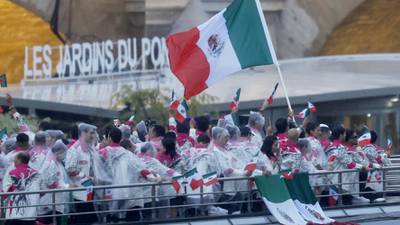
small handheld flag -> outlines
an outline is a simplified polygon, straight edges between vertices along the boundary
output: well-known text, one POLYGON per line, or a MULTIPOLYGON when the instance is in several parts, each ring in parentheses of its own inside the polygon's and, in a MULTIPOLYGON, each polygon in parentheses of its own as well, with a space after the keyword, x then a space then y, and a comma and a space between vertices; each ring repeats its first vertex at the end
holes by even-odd
POLYGON ((86 186, 87 197, 86 201, 89 202, 93 201, 94 197, 93 186, 88 186, 87 188, 86 186))
POLYGON ((262 105, 260 109, 260 111, 264 111, 267 107, 268 105, 272 105, 273 103, 273 99, 279 85, 279 82, 275 84, 274 89, 270 96, 266 99, 265 100, 262 105))
POLYGON ((392 142, 390 138, 388 138, 387 141, 387 148, 390 149, 392 148, 392 142))
POLYGON ((218 176, 216 172, 211 172, 213 173, 206 174, 202 176, 203 178, 203 183, 205 186, 209 186, 215 184, 219 182, 218 176))
POLYGON ((185 178, 186 178, 189 185, 192 190, 195 190, 203 185, 203 181, 202 177, 198 172, 196 168, 193 169, 184 174, 185 178))
POLYGON ((315 106, 309 101, 308 102, 308 109, 313 113, 317 112, 317 110, 315 106))
POLYGON ((241 92, 241 88, 239 88, 236 92, 235 96, 234 96, 232 101, 229 106, 229 107, 231 110, 232 111, 236 110, 238 108, 240 97, 241 92))
POLYGON ((303 119, 308 116, 309 116, 310 112, 311 111, 307 108, 304 109, 295 116, 296 117, 302 119, 303 119))
POLYGON ((184 123, 184 122, 187 117, 188 106, 186 100, 184 100, 178 105, 176 115, 177 122, 178 120, 180 123, 184 123))
POLYGON ((176 98, 174 90, 172 90, 171 98, 170 100, 170 104, 169 106, 171 110, 177 110, 178 107, 180 103, 180 101, 176 98))
POLYGON ((255 170, 256 168, 256 163, 252 162, 248 164, 247 164, 244 169, 245 170, 251 172, 255 170))
POLYGON ((180 190, 183 182, 185 178, 182 174, 181 176, 177 176, 172 178, 172 185, 176 192, 177 193, 179 193, 180 190))

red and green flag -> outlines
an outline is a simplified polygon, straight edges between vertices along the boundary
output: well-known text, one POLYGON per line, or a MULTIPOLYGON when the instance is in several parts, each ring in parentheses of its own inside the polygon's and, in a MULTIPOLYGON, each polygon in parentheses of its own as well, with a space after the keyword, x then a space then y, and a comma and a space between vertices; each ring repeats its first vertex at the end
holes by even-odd
POLYGON ((177 121, 181 122, 179 123, 184 123, 184 122, 187 117, 187 113, 189 108, 188 107, 186 100, 183 100, 178 106, 176 110, 176 116, 175 116, 177 121))
POLYGON ((276 64, 277 60, 259 0, 234 0, 231 4, 206 22, 198 26, 187 31, 170 35, 166 40, 171 71, 179 80, 183 84, 185 91, 183 96, 187 99, 197 95, 207 88, 220 81, 229 75, 249 67, 264 65, 276 64))
POLYGON ((241 93, 241 88, 239 88, 236 92, 234 97, 233 98, 232 102, 230 103, 229 107, 231 110, 232 111, 236 110, 238 108, 239 104, 240 97, 241 93))

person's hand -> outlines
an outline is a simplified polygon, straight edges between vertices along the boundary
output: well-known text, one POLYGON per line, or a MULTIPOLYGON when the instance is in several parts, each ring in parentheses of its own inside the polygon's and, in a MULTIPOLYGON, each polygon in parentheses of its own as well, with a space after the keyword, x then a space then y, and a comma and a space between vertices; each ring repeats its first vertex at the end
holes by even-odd
POLYGON ((319 164, 315 166, 317 170, 318 169, 319 170, 323 170, 322 166, 319 164))
POLYGON ((246 177, 250 177, 252 175, 253 171, 246 171, 245 175, 246 177))
POLYGON ((370 169, 368 167, 364 166, 361 168, 362 173, 363 172, 368 172, 370 169))
POLYGON ((175 115, 175 110, 170 109, 169 112, 169 117, 174 117, 175 115))
POLYGON ((272 174, 272 172, 268 170, 267 170, 263 172, 263 175, 271 176, 272 174))
POLYGON ((193 116, 190 120, 190 127, 194 129, 196 128, 196 122, 193 116))

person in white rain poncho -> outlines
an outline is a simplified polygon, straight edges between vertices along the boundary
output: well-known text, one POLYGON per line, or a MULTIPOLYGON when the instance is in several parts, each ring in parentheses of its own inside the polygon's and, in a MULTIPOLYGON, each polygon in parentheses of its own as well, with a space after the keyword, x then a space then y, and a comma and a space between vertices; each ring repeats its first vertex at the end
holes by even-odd
POLYGON ((315 159, 313 162, 314 166, 319 170, 328 168, 327 167, 327 158, 325 154, 324 150, 320 142, 317 138, 321 135, 321 130, 318 124, 317 124, 313 122, 308 122, 306 125, 305 130, 307 135, 307 139, 309 142, 311 149, 313 158, 315 159))
MULTIPOLYGON (((73 192, 73 197, 75 202, 74 208, 76 212, 94 212, 94 206, 91 199, 93 193, 90 189, 95 185, 110 184, 110 178, 104 170, 104 166, 102 163, 95 144, 97 137, 96 131, 97 127, 86 123, 81 123, 78 127, 80 135, 78 141, 68 150, 65 162, 65 167, 68 173, 72 187, 84 187, 88 188, 88 191, 77 191, 73 192)), ((90 223, 99 221, 94 213, 82 216, 76 215, 71 218, 71 222, 76 223, 90 223)))
POLYGON ((379 169, 383 167, 387 167, 391 166, 391 162, 387 156, 384 150, 375 144, 378 137, 376 131, 370 131, 371 143, 360 147, 362 152, 365 154, 365 157, 369 164, 373 169, 370 170, 366 176, 365 179, 366 182, 365 187, 362 191, 372 192, 375 191, 375 193, 371 193, 363 194, 363 196, 370 200, 374 202, 384 202, 385 200, 380 192, 384 191, 383 190, 383 173, 379 169))
MULTIPOLYGON (((302 159, 301 163, 300 172, 313 173, 315 173, 322 170, 318 169, 315 164, 316 157, 315 156, 311 144, 309 140, 304 138, 305 139, 299 139, 298 144, 300 151, 302 155, 302 159)), ((323 175, 310 175, 310 177, 309 181, 311 186, 313 187, 317 186, 314 190, 317 195, 320 195, 325 188, 325 187, 320 185, 324 185, 328 184, 327 176, 323 175)))
MULTIPOLYGON (((41 178, 38 172, 28 166, 29 160, 29 154, 25 151, 20 151, 15 156, 14 168, 8 171, 5 176, 3 183, 3 188, 4 192, 10 192, 14 193, 23 192, 32 192, 39 191, 40 189, 41 178)), ((5 211, 6 225, 10 224, 19 224, 34 225, 37 214, 37 206, 39 202, 39 194, 26 194, 20 195, 16 195, 10 195, 4 200, 4 204, 9 208, 5 211)))
MULTIPOLYGON (((100 154, 106 167, 106 171, 111 178, 112 176, 112 185, 123 185, 140 183, 140 177, 143 177, 152 181, 157 181, 151 171, 146 169, 144 163, 135 155, 131 152, 125 149, 119 145, 122 137, 122 133, 118 128, 114 127, 109 132, 107 138, 109 145, 103 149, 100 150, 100 154)), ((126 213, 126 221, 138 221, 140 218, 140 211, 139 209, 143 207, 143 187, 133 187, 131 188, 125 188, 111 189, 111 197, 113 200, 111 206, 112 211, 113 210, 133 209, 126 213)), ((116 220, 124 218, 124 213, 120 213, 112 218, 116 220)))
MULTIPOLYGON (((226 128, 228 132, 230 137, 227 146, 227 148, 236 158, 241 159, 242 162, 246 164, 252 162, 255 157, 251 152, 246 150, 249 146, 251 142, 247 139, 243 138, 241 138, 241 134, 240 130, 237 126, 233 125, 227 125, 226 128)), ((250 139, 251 140, 252 135, 250 139)))
POLYGON ((263 143, 263 137, 265 136, 263 130, 265 123, 265 119, 260 113, 256 112, 250 112, 250 114, 248 122, 248 126, 251 130, 254 136, 253 137, 251 142, 256 146, 260 149, 263 143))
POLYGON ((290 171, 297 172, 300 170, 301 162, 301 154, 298 148, 297 147, 297 142, 300 134, 299 133, 298 129, 294 128, 288 131, 288 137, 287 142, 280 142, 280 150, 281 148, 280 155, 281 159, 280 164, 280 169, 283 171, 290 171))
MULTIPOLYGON (((345 128, 340 124, 333 125, 331 139, 332 137, 332 142, 325 151, 328 159, 328 169, 326 170, 333 171, 351 169, 361 169, 364 167, 360 164, 354 162, 352 156, 348 154, 347 149, 342 143, 345 138, 345 128)), ((342 183, 346 183, 341 186, 344 192, 350 192, 359 189, 358 179, 360 175, 356 172, 349 173, 342 173, 342 183)), ((355 201, 364 202, 369 202, 368 200, 362 197, 354 196, 349 196, 345 195, 347 196, 343 196, 343 204, 350 204, 355 201)), ((329 180, 334 184, 338 184, 339 180, 339 174, 332 174, 328 176, 329 180)))
POLYGON ((280 152, 279 141, 277 137, 275 136, 267 136, 264 140, 262 146, 260 150, 262 154, 261 153, 260 158, 265 157, 266 157, 265 161, 267 163, 263 163, 260 167, 258 162, 257 167, 258 168, 263 172, 263 173, 268 175, 269 173, 272 175, 276 174, 279 172, 280 168, 279 169, 280 163, 280 152))
MULTIPOLYGON (((172 178, 181 175, 173 169, 169 168, 161 163, 160 161, 155 158, 157 153, 156 149, 149 143, 145 143, 142 146, 138 155, 147 168, 154 172, 160 182, 162 180, 172 182, 172 178)), ((177 193, 174 189, 172 185, 161 185, 157 191, 157 197, 161 198, 165 198, 172 199, 177 193)), ((150 186, 144 188, 144 192, 143 197, 145 197, 144 202, 144 207, 146 208, 151 207, 152 203, 152 191, 150 186)), ((142 214, 145 219, 151 219, 151 210, 143 210, 142 214)), ((179 193, 183 193, 183 189, 180 189, 179 193)), ((144 182, 151 182, 145 180, 144 182)))
POLYGON ((29 143, 29 137, 27 134, 23 133, 19 133, 16 137, 16 142, 15 149, 10 152, 6 154, 5 158, 7 162, 7 171, 9 171, 13 169, 15 169, 15 165, 14 160, 15 162, 15 156, 20 152, 28 152, 31 148, 30 144, 29 143))
POLYGON ((0 192, 3 192, 2 185, 4 176, 6 172, 9 165, 8 159, 7 158, 7 154, 10 152, 15 150, 16 146, 16 138, 14 137, 10 138, 9 138, 1 145, 0 160, 0 192))
MULTIPOLYGON (((63 164, 67 153, 68 148, 61 140, 57 140, 53 145, 51 149, 48 153, 42 167, 41 168, 40 173, 42 177, 42 190, 63 189, 69 188, 69 180, 68 175, 63 164)), ((51 194, 44 194, 40 199, 40 204, 49 206, 40 207, 39 214, 42 215, 51 215, 53 212, 53 207, 49 205, 54 203, 52 199, 53 195, 51 194)), ((55 194, 55 203, 64 203, 69 201, 69 192, 59 192, 55 194)), ((68 212, 66 204, 59 204, 55 206, 57 214, 62 214, 68 212)), ((45 224, 52 224, 53 222, 52 217, 47 217, 45 218, 41 218, 40 221, 45 224)), ((57 217, 57 224, 61 224, 61 217, 57 217)))
POLYGON ((49 149, 46 145, 46 133, 42 131, 40 131, 35 134, 34 143, 34 147, 31 149, 29 153, 31 158, 30 158, 29 166, 36 170, 40 170, 46 158, 47 152, 48 154, 49 149))
POLYGON ((190 129, 190 119, 188 118, 182 123, 177 122, 176 126, 177 142, 178 152, 182 152, 183 151, 191 148, 194 147, 195 143, 195 141, 190 135, 189 137, 190 129))
POLYGON ((58 140, 60 140, 64 138, 64 133, 60 130, 47 130, 45 131, 47 135, 46 138, 46 144, 50 149, 54 143, 58 140))
MULTIPOLYGON (((210 162, 214 171, 216 171, 219 176, 228 177, 247 176, 251 176, 252 171, 248 171, 244 170, 245 164, 239 159, 227 150, 227 145, 229 138, 229 134, 227 130, 223 128, 219 127, 214 127, 212 130, 212 144, 209 146, 212 151, 212 162, 210 162)), ((228 193, 224 193, 219 199, 220 202, 225 202, 242 200, 243 198, 242 194, 237 192, 236 181, 225 181, 223 184, 223 191, 228 193)), ((230 214, 239 210, 240 210, 240 205, 236 204, 231 204, 227 204, 221 205, 221 208, 225 208, 228 212, 230 214)))

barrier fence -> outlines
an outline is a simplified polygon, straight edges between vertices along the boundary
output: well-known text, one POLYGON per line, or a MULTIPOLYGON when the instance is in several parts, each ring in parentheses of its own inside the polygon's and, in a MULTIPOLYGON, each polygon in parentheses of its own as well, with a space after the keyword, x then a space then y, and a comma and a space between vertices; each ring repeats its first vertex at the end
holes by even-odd
MULTIPOLYGON (((68 217, 83 215, 95 214, 98 218, 100 223, 111 223, 107 219, 110 215, 135 211, 138 211, 143 218, 139 221, 129 221, 129 224, 140 224, 150 220, 153 223, 171 221, 176 221, 189 219, 218 218, 222 216, 206 214, 209 208, 230 205, 239 207, 241 216, 265 215, 267 212, 262 200, 258 197, 258 193, 254 184, 252 178, 244 177, 234 177, 230 178, 219 178, 220 183, 224 183, 229 181, 236 182, 247 182, 246 190, 224 191, 215 191, 209 192, 205 191, 203 186, 199 188, 198 193, 189 193, 188 187, 184 187, 184 193, 179 195, 159 195, 158 191, 161 186, 173 184, 171 182, 155 183, 147 183, 124 185, 93 186, 93 190, 97 197, 92 201, 95 206, 96 210, 92 212, 87 212, 79 213, 73 211, 74 201, 70 197, 69 201, 61 202, 56 202, 56 195, 60 193, 66 193, 71 196, 73 192, 82 191, 87 191, 87 188, 79 188, 59 189, 28 192, 6 193, 0 193, 1 200, 1 216, 0 221, 4 222, 6 210, 17 208, 5 205, 7 201, 4 200, 11 196, 42 195, 47 194, 51 195, 52 203, 48 204, 41 204, 25 206, 20 206, 20 208, 35 207, 47 207, 51 208, 52 213, 48 215, 41 215, 34 217, 26 217, 18 219, 52 218, 53 223, 57 225, 57 218, 60 217, 66 221, 68 217), (151 196, 125 199, 106 199, 105 193, 113 189, 123 190, 127 188, 150 188, 151 192, 151 196), (129 200, 143 200, 148 203, 145 208, 119 209, 112 209, 108 208, 110 203, 120 201, 128 201, 129 200), (169 205, 167 200, 178 196, 183 197, 185 201, 180 205, 169 205), (71 209, 67 212, 57 215, 56 206, 63 205, 71 209), (173 218, 169 218, 165 216, 170 209, 176 209, 178 212, 178 216, 173 218), (220 196, 236 196, 227 200, 217 201, 220 196), (144 218, 144 212, 148 214, 149 218, 144 218)), ((391 173, 400 175, 400 166, 377 169, 382 171, 382 179, 378 182, 382 182, 383 187, 382 196, 391 200, 385 203, 370 203, 367 205, 390 204, 400 204, 400 198, 389 198, 400 193, 400 186, 393 186, 392 184, 398 182, 398 178, 388 178, 387 174, 391 173)), ((341 170, 339 171, 333 171, 310 173, 309 176, 327 176, 338 175, 338 182, 317 186, 322 187, 334 186, 339 190, 343 190, 343 185, 355 184, 360 185, 368 181, 352 182, 342 182, 344 174, 349 173, 361 172, 358 170, 341 170)), ((377 192, 373 191, 352 191, 340 191, 336 194, 338 197, 338 204, 334 206, 323 207, 331 209, 346 207, 341 196, 359 195, 377 192)), ((329 196, 327 193, 315 195, 318 199, 329 196)), ((354 205, 358 207, 362 205, 354 205)))

